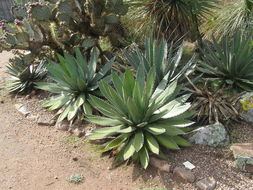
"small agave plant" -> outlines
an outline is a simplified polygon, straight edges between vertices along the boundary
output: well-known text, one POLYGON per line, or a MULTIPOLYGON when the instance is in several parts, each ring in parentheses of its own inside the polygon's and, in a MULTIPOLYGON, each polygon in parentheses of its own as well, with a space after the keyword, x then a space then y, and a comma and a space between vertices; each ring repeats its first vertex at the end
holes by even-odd
POLYGON ((45 66, 45 62, 43 61, 39 64, 34 64, 28 65, 24 64, 21 59, 17 58, 16 58, 12 60, 12 62, 7 66, 8 70, 7 73, 11 76, 10 80, 7 81, 7 86, 6 84, 7 90, 11 93, 20 93, 22 94, 27 93, 32 90, 35 86, 35 83, 42 80, 46 76, 47 72, 47 70, 45 66))
POLYGON ((192 112, 188 111, 191 105, 185 101, 189 98, 188 94, 177 98, 177 95, 180 90, 176 80, 168 85, 168 76, 167 74, 155 89, 155 78, 153 67, 145 78, 144 70, 139 70, 135 78, 132 71, 126 70, 125 74, 121 76, 113 73, 112 78, 114 88, 104 81, 99 83, 99 88, 102 94, 108 101, 108 102, 91 95, 89 101, 98 110, 105 116, 87 115, 86 118, 89 121, 99 125, 106 126, 95 130, 89 135, 89 139, 93 140, 102 139, 109 139, 111 140, 101 146, 101 152, 112 151, 117 154, 116 158, 116 162, 120 162, 132 158, 140 162, 143 168, 148 168, 150 152, 157 155, 163 155, 160 147, 164 147, 175 150, 181 149, 178 146, 191 146, 188 142, 178 135, 185 134, 187 127, 194 123, 186 119, 192 115, 192 112))
POLYGON ((91 56, 88 62, 86 57, 82 55, 81 51, 78 49, 75 50, 76 54, 76 57, 66 54, 64 56, 58 55, 59 61, 60 59, 60 64, 50 61, 48 68, 49 73, 49 77, 53 82, 43 82, 37 83, 37 88, 56 94, 43 101, 43 107, 47 107, 51 111, 59 109, 57 113, 59 116, 57 122, 59 122, 67 118, 70 121, 72 121, 83 114, 91 114, 92 110, 91 106, 87 100, 89 94, 98 95, 98 82, 102 79, 106 81, 110 81, 111 79, 110 72, 114 59, 112 59, 103 66, 99 72, 97 72, 97 65, 98 55, 95 47, 91 52, 91 56))
POLYGON ((140 68, 144 70, 146 75, 147 75, 150 69, 154 68, 156 73, 155 82, 155 87, 161 82, 165 75, 168 75, 168 82, 172 82, 175 80, 180 80, 184 79, 184 75, 190 74, 195 66, 194 64, 195 56, 192 57, 186 64, 182 64, 183 44, 181 44, 176 52, 174 51, 173 44, 169 47, 165 39, 157 40, 152 37, 147 37, 145 41, 144 53, 138 46, 134 46, 131 50, 125 51, 125 57, 126 63, 132 66, 136 70, 140 69, 140 68))

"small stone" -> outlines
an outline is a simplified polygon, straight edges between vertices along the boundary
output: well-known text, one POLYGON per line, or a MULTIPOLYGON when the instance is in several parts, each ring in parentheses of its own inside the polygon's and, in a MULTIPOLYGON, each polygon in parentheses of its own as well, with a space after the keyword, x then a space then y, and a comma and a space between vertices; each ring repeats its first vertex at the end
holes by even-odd
POLYGON ((167 161, 159 159, 155 157, 150 157, 150 162, 151 166, 155 167, 156 168, 161 171, 165 172, 169 172, 167 173, 171 172, 171 167, 168 163, 167 161))
POLYGON ((230 148, 233 152, 234 157, 236 160, 237 166, 241 171, 246 172, 253 173, 253 143, 236 143, 238 144, 233 144, 230 148))
POLYGON ((38 125, 43 126, 54 126, 56 122, 54 119, 47 119, 40 117, 37 122, 38 125))
POLYGON ((190 170, 180 167, 176 167, 173 171, 173 177, 176 181, 184 183, 193 183, 195 180, 195 176, 190 170))
POLYGON ((27 116, 27 120, 28 119, 32 121, 36 121, 38 118, 39 117, 35 115, 31 115, 31 114, 27 116))
POLYGON ((75 136, 80 138, 81 137, 85 135, 85 131, 83 130, 81 130, 77 128, 72 131, 75 136))
POLYGON ((30 113, 27 109, 25 105, 21 104, 15 104, 15 108, 16 108, 18 112, 25 116, 28 116, 30 113))
POLYGON ((4 100, 0 100, 0 103, 3 104, 4 104, 4 100))
POLYGON ((58 123, 57 122, 56 127, 57 129, 63 131, 68 131, 69 127, 69 122, 65 121, 62 121, 58 123))
POLYGON ((78 159, 79 158, 75 157, 71 159, 74 161, 78 161, 78 159))
POLYGON ((58 179, 58 177, 56 176, 53 178, 58 179))
POLYGON ((217 182, 216 181, 213 177, 207 177, 209 178, 205 178, 197 182, 196 185, 200 190, 214 190, 216 186, 217 182))

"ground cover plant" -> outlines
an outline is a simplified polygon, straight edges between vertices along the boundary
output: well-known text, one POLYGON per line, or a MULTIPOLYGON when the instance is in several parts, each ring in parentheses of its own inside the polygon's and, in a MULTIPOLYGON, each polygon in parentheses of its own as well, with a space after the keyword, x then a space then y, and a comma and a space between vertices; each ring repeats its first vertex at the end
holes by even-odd
POLYGON ((143 168, 148 168, 150 152, 157 155, 163 155, 160 147, 164 147, 175 150, 179 150, 179 146, 191 146, 188 142, 178 135, 185 134, 185 128, 194 123, 186 119, 193 113, 187 111, 191 105, 186 102, 190 95, 177 97, 179 90, 176 80, 168 84, 168 75, 164 77, 163 81, 155 88, 155 73, 153 67, 145 78, 143 69, 138 71, 136 77, 128 68, 123 76, 113 73, 112 78, 114 89, 107 83, 103 81, 99 84, 99 89, 108 102, 90 95, 90 103, 105 116, 87 115, 87 120, 96 124, 110 126, 94 130, 88 139, 101 139, 112 138, 110 141, 101 146, 101 152, 115 151, 117 155, 115 161, 120 162, 132 158, 141 164, 143 168))
POLYGON ((97 90, 98 86, 98 82, 102 80, 107 81, 111 80, 110 72, 114 59, 109 61, 97 72, 98 56, 97 49, 93 48, 91 52, 91 56, 88 62, 87 56, 83 56, 80 50, 76 49, 76 57, 66 54, 64 56, 58 55, 60 62, 59 64, 52 61, 51 60, 48 66, 49 78, 54 82, 41 82, 37 83, 37 88, 53 93, 55 95, 44 101, 43 107, 48 107, 50 111, 56 110, 60 109, 57 113, 59 116, 57 121, 59 122, 67 118, 70 121, 72 121, 78 117, 80 119, 83 114, 92 114, 92 108, 87 100, 89 94, 98 95, 99 92, 97 90))

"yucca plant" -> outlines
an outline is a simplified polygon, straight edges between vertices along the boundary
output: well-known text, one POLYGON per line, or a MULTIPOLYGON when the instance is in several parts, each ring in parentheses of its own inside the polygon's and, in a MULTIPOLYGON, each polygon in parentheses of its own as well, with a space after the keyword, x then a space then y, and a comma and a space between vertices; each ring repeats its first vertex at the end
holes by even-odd
MULTIPOLYGON (((131 8, 129 13, 134 19, 136 23, 137 21, 136 27, 140 30, 145 30, 152 24, 156 31, 164 34, 167 38, 171 36, 173 32, 175 38, 181 38, 186 36, 191 39, 196 39, 199 32, 198 28, 202 19, 208 14, 210 14, 210 9, 216 5, 217 1, 218 0, 158 0, 127 0, 131 8)), ((130 25, 133 25, 132 21, 130 25)))
POLYGON ((160 40, 157 40, 150 36, 146 38, 144 52, 136 45, 131 49, 125 51, 124 56, 127 64, 131 65, 136 71, 140 69, 144 70, 146 76, 152 67, 154 67, 156 74, 155 83, 155 87, 161 82, 163 78, 167 75, 168 81, 169 82, 176 80, 180 80, 184 79, 184 75, 189 73, 193 71, 195 56, 192 57, 187 63, 183 64, 182 63, 183 48, 183 44, 177 49, 176 53, 172 43, 169 48, 167 43, 164 38, 160 40))
POLYGON ((165 76, 162 82, 155 88, 155 80, 154 69, 151 69, 146 78, 143 70, 139 70, 135 79, 133 72, 128 69, 122 77, 114 73, 112 75, 112 79, 115 89, 103 80, 99 85, 99 89, 108 102, 94 96, 90 96, 90 103, 105 116, 104 117, 92 115, 87 115, 87 120, 96 124, 101 125, 106 127, 94 130, 89 136, 89 139, 109 139, 111 140, 101 146, 101 152, 113 151, 114 154, 117 154, 116 161, 119 162, 132 158, 140 162, 143 168, 147 168, 149 161, 149 157, 150 153, 162 155, 161 147, 164 147, 175 150, 179 150, 179 146, 191 146, 188 142, 179 136, 185 133, 186 128, 194 123, 185 118, 191 116, 192 112, 187 112, 190 107, 190 103, 186 103, 189 95, 177 97, 179 89, 176 80, 166 86, 169 76, 165 76))
POLYGON ((224 37, 221 41, 221 43, 218 42, 217 39, 213 38, 213 44, 214 44, 212 48, 208 47, 204 50, 202 50, 203 56, 203 61, 200 60, 198 70, 206 74, 207 77, 222 79, 226 86, 239 91, 244 90, 249 91, 253 89, 253 63, 252 42, 251 37, 240 32, 237 32, 230 41, 230 37, 224 37))
POLYGON ((16 57, 16 58, 11 60, 11 62, 7 67, 8 69, 7 73, 11 76, 10 80, 7 81, 7 90, 11 93, 20 93, 22 94, 27 93, 34 89, 35 85, 35 83, 41 81, 46 76, 47 72, 47 70, 45 66, 45 62, 43 61, 39 64, 34 64, 26 65, 20 58, 16 57))
POLYGON ((253 15, 253 11, 252 9, 253 5, 253 1, 251 0, 233 0, 233 1, 221 5, 220 8, 215 10, 213 14, 208 16, 206 20, 201 27, 201 29, 207 38, 212 38, 214 35, 217 39, 221 40, 220 39, 226 36, 233 36, 238 30, 242 30, 247 31, 252 29, 253 15))
POLYGON ((60 64, 50 61, 48 68, 49 73, 49 77, 53 82, 43 82, 37 83, 37 88, 56 94, 43 102, 43 107, 48 107, 48 110, 51 111, 59 109, 57 113, 59 116, 57 121, 59 122, 67 118, 70 122, 74 121, 77 117, 83 114, 92 114, 92 109, 87 100, 89 94, 98 95, 98 82, 101 80, 110 81, 111 79, 110 72, 114 59, 112 59, 103 66, 99 72, 97 72, 97 67, 98 55, 96 49, 92 49, 91 54, 89 61, 88 62, 86 56, 83 56, 80 50, 76 48, 76 57, 66 54, 64 56, 58 55, 59 60, 60 64))

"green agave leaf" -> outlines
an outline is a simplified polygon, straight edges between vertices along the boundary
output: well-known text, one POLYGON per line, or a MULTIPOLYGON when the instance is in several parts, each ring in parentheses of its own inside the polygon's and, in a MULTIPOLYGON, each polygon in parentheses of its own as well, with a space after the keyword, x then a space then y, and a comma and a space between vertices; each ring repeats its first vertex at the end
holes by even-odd
POLYGON ((170 136, 173 136, 185 134, 185 132, 175 127, 167 127, 166 130, 166 134, 170 136))
POLYGON ((88 120, 88 121, 99 125, 106 126, 113 126, 121 124, 121 121, 118 120, 105 117, 90 115, 86 115, 86 120, 88 120))
POLYGON ((136 133, 134 137, 133 143, 134 149, 135 147, 136 152, 139 152, 142 147, 143 147, 144 141, 144 133, 143 135, 142 131, 140 131, 136 133))
POLYGON ((91 105, 87 102, 84 102, 83 107, 84 113, 87 114, 92 114, 92 109, 91 105))
POLYGON ((174 136, 170 138, 176 143, 181 146, 185 146, 186 147, 191 146, 191 143, 190 143, 186 140, 181 137, 177 136, 174 136))
POLYGON ((48 91, 54 93, 62 93, 63 91, 70 92, 72 91, 70 89, 66 87, 60 86, 54 83, 38 82, 36 83, 35 83, 37 87, 38 88, 42 90, 48 91))
POLYGON ((143 147, 139 152, 139 156, 142 167, 145 169, 148 167, 149 161, 149 155, 147 150, 146 147, 143 147))
POLYGON ((126 160, 130 158, 135 153, 135 149, 133 145, 133 140, 134 140, 132 137, 131 139, 127 144, 124 149, 123 155, 123 159, 126 160))
POLYGON ((136 128, 134 127, 130 127, 132 126, 128 127, 124 129, 119 130, 118 132, 121 133, 130 133, 136 130, 136 128))
POLYGON ((190 103, 185 103, 184 105, 174 106, 172 110, 170 110, 167 114, 162 117, 164 119, 172 118, 176 116, 180 115, 188 110, 190 110, 188 109, 192 106, 191 105, 190 103))
POLYGON ((159 145, 157 141, 153 136, 148 133, 145 133, 146 140, 148 147, 150 151, 156 154, 159 154, 159 145))
POLYGON ((105 127, 98 129, 95 130, 94 133, 104 133, 105 134, 118 133, 118 131, 120 131, 122 129, 126 128, 126 127, 122 125, 117 125, 119 126, 109 127, 105 127))
POLYGON ((156 126, 156 124, 150 124, 146 126, 145 129, 154 135, 160 135, 166 132, 166 129, 165 129, 161 127, 156 126))
POLYGON ((71 108, 71 104, 72 103, 68 104, 64 110, 65 111, 62 111, 57 120, 57 122, 60 122, 64 120, 67 116, 71 108))
POLYGON ((174 142, 171 137, 166 135, 159 135, 161 136, 156 136, 156 138, 160 144, 170 149, 177 150, 179 150, 180 149, 176 143, 175 144, 175 140, 174 142))
POLYGON ((111 141, 106 145, 104 149, 105 151, 105 152, 120 146, 121 144, 122 146, 122 143, 126 141, 130 135, 131 134, 124 134, 120 135, 111 141))
MULTIPOLYGON (((59 96, 56 100, 56 98, 52 100, 47 100, 50 101, 46 103, 48 104, 42 104, 44 105, 48 105, 52 106, 47 110, 52 111, 58 109, 65 105, 67 102, 71 100, 71 97, 67 95, 60 95, 60 98, 59 96)), ((44 106, 47 107, 49 106, 44 106)))

